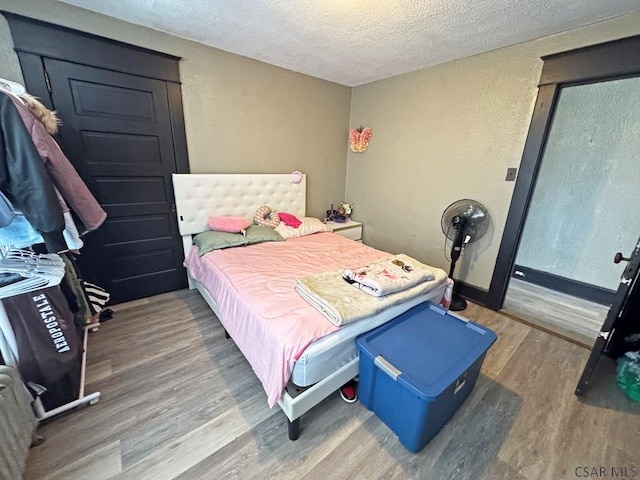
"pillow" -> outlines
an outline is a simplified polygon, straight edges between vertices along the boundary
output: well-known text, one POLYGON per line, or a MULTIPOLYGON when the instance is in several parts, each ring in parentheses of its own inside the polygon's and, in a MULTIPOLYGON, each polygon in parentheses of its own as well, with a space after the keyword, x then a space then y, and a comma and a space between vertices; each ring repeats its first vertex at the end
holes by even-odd
POLYGON ((321 222, 319 219, 310 217, 304 217, 301 219, 301 225, 297 228, 290 227, 285 225, 284 222, 280 223, 274 230, 281 235, 284 239, 295 238, 321 232, 330 232, 331 228, 327 225, 321 222))
POLYGON ((209 219, 207 224, 210 230, 234 233, 240 233, 245 230, 250 226, 250 221, 243 217, 225 216, 217 216, 209 218, 209 219))
POLYGON ((258 243, 276 241, 282 241, 284 240, 281 235, 272 228, 258 225, 251 225, 246 232, 247 245, 248 243, 249 245, 258 243))
POLYGON ((245 245, 247 244, 247 238, 241 233, 234 233, 214 231, 207 231, 199 234, 194 237, 193 242, 198 248, 200 256, 201 256, 211 251, 221 249, 238 246, 245 245))
POLYGON ((285 223, 285 225, 295 228, 297 228, 301 225, 301 221, 298 218, 291 214, 283 212, 279 212, 278 215, 281 221, 285 223))
POLYGON ((254 216, 254 222, 259 225, 268 227, 273 228, 277 227, 280 222, 280 219, 277 214, 276 211, 267 205, 264 205, 257 210, 254 216))

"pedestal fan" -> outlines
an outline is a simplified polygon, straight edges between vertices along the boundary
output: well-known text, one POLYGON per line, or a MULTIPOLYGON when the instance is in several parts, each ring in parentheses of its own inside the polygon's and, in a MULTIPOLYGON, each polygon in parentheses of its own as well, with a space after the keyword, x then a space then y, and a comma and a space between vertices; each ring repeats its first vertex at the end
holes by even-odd
MULTIPOLYGON (((487 210, 483 205, 476 201, 468 199, 463 199, 455 202, 448 206, 444 211, 441 220, 441 227, 443 232, 448 239, 452 241, 451 253, 450 254, 451 260, 449 277, 453 278, 456 263, 460 256, 465 245, 477 241, 486 233, 490 223, 489 215, 487 210)), ((449 310, 456 311, 464 310, 467 305, 466 300, 458 294, 454 292, 449 310)))

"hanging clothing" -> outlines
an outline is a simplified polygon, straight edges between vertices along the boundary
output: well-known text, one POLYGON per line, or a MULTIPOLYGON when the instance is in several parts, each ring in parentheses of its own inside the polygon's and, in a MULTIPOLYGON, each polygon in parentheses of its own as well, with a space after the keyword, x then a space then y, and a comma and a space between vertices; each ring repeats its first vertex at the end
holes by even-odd
POLYGON ((35 146, 15 105, 12 97, 0 90, 0 189, 15 207, 24 213, 29 222, 42 236, 49 252, 66 251, 67 247, 62 233, 65 225, 63 215, 54 188, 38 151, 35 146))
POLYGON ((67 297, 72 311, 74 312, 77 326, 82 327, 91 323, 97 323, 103 318, 100 314, 104 312, 104 308, 110 299, 110 295, 104 288, 86 281, 82 277, 81 272, 77 265, 75 255, 70 252, 60 255, 65 263, 65 275, 61 285, 63 292, 67 297))
POLYGON ((83 233, 96 229, 106 220, 106 214, 50 134, 56 133, 58 118, 32 96, 17 97, 0 83, 0 192, 6 194, 8 216, 0 214, 0 245, 33 246, 31 252, 9 250, 2 259, 5 273, 0 275, 0 355, 11 358, 18 367, 23 378, 46 412, 59 407, 65 411, 78 399, 82 377, 84 326, 92 320, 94 313, 72 261, 66 263, 57 255, 37 254, 33 251, 60 252, 79 249, 83 244, 74 221, 76 217, 83 233), (41 262, 26 262, 24 271, 15 266, 24 258, 31 260, 31 253, 38 255, 41 262))
POLYGON ((56 286, 3 299, 2 302, 15 336, 15 340, 19 354, 18 368, 25 382, 39 385, 47 389, 40 397, 46 410, 50 410, 78 398, 80 384, 83 347, 81 337, 73 322, 73 316, 59 287, 56 286))
POLYGON ((4 227, 10 224, 16 216, 13 206, 11 203, 1 191, 0 193, 0 227, 4 227))
MULTIPOLYGON (((0 227, 0 245, 12 246, 16 248, 25 248, 40 243, 44 243, 42 236, 36 231, 33 228, 26 218, 21 214, 17 214, 13 221, 7 227, 0 227)), ((84 243, 80 237, 70 211, 63 214, 65 224, 65 228, 63 232, 64 239, 68 250, 78 250, 83 247, 84 243)))
POLYGON ((36 119, 44 126, 46 131, 51 135, 55 135, 58 131, 59 120, 55 112, 48 109, 36 98, 26 93, 18 96, 24 103, 36 119))
POLYGON ((81 280, 90 308, 94 315, 102 313, 106 304, 107 304, 110 299, 110 294, 103 288, 97 285, 81 280))
POLYGON ((23 121, 26 128, 46 167, 54 184, 66 202, 84 225, 84 229, 80 230, 82 234, 97 229, 105 220, 107 215, 81 178, 71 163, 64 154, 54 139, 47 131, 44 125, 35 117, 28 107, 12 96, 9 96, 23 121))
POLYGON ((91 323, 93 313, 88 302, 72 257, 69 253, 60 255, 65 264, 65 273, 61 285, 61 289, 69 304, 70 309, 74 315, 74 322, 77 327, 81 328, 91 323))
POLYGON ((11 246, 17 248, 26 248, 38 243, 43 243, 43 237, 36 231, 35 231, 27 219, 22 215, 17 215, 9 225, 0 229, 0 245, 11 246))

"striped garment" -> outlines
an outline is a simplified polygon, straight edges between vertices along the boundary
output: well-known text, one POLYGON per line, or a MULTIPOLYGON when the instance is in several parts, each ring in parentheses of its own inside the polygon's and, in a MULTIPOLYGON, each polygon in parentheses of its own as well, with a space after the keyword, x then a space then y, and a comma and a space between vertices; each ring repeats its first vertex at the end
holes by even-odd
POLYGON ((101 287, 86 281, 83 281, 83 287, 90 307, 93 315, 99 314, 103 309, 106 304, 110 300, 110 295, 105 289, 101 287))

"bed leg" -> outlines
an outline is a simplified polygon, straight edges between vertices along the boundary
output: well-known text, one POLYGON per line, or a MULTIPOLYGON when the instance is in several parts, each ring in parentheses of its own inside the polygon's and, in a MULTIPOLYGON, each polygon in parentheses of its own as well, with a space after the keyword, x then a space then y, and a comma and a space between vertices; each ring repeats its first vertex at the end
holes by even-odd
POLYGON ((225 337, 226 339, 230 339, 231 338, 229 334, 225 328, 224 332, 225 330, 225 337))
POLYGON ((300 418, 298 418, 292 421, 288 420, 288 434, 290 441, 294 441, 298 439, 300 434, 300 418))

